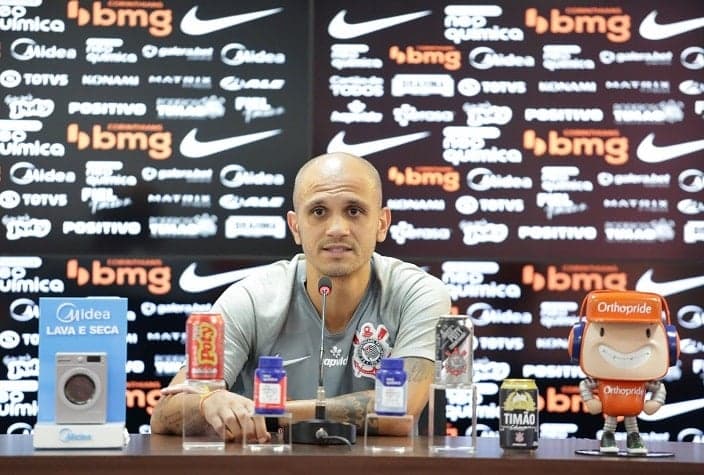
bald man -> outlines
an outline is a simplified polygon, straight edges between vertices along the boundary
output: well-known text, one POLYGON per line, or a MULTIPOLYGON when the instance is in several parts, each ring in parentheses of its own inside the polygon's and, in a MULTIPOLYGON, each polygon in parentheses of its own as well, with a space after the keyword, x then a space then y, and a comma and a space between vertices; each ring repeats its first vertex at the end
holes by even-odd
MULTIPOLYGON (((267 433, 260 420, 256 424, 250 416, 253 410, 252 394, 254 373, 260 356, 278 355, 283 358, 288 380, 288 410, 296 421, 314 418, 320 359, 320 334, 324 335, 324 381, 328 418, 363 428, 366 414, 374 411, 374 377, 383 357, 401 357, 408 376, 408 413, 418 416, 426 404, 434 366, 434 331, 437 317, 450 312, 450 296, 442 282, 414 265, 375 252, 376 243, 385 240, 390 224, 390 210, 383 206, 380 176, 373 165, 360 157, 344 153, 332 153, 315 157, 303 165, 296 176, 293 193, 293 210, 287 213, 287 223, 295 241, 304 251, 289 260, 275 262, 227 288, 214 304, 212 311, 223 315, 225 322, 225 379, 229 391, 218 391, 202 401, 198 395, 185 393, 178 389, 185 379, 185 368, 176 375, 155 408, 151 421, 152 433, 182 434, 182 403, 192 404, 193 424, 208 424, 217 430, 225 428, 228 439, 238 440, 244 437, 266 440, 267 433), (327 298, 325 330, 320 327, 322 299, 317 288, 320 276, 330 276, 333 290, 327 298)), ((373 429, 380 434, 404 433, 407 429, 384 420, 385 425, 373 429)))

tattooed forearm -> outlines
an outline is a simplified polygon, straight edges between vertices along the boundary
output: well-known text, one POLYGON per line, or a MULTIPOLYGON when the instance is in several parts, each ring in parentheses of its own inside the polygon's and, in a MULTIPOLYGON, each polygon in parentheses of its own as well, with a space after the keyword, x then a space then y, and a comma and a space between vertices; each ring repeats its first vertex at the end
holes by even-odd
POLYGON ((404 368, 407 374, 408 382, 428 381, 432 379, 434 368, 434 363, 429 360, 421 358, 410 357, 408 358, 404 358, 404 368))
MULTIPOLYGON (((333 420, 354 424, 359 432, 363 431, 367 414, 374 412, 375 397, 374 390, 370 390, 339 396, 328 400, 328 406, 327 415, 333 420)), ((367 435, 389 435, 404 436, 411 433, 413 422, 405 419, 395 419, 376 417, 369 419, 367 429, 367 435)))
POLYGON ((179 433, 178 429, 182 427, 183 421, 182 412, 175 412, 170 414, 163 413, 153 416, 152 426, 153 425, 158 422, 168 433, 175 434, 179 433))
POLYGON ((363 428, 364 423, 367 413, 373 412, 374 406, 374 391, 370 390, 348 394, 328 399, 327 404, 327 412, 328 416, 337 421, 350 423, 356 425, 358 429, 363 428))
MULTIPOLYGON (((356 425, 359 429, 363 428, 365 420, 367 414, 374 412, 374 390, 368 390, 339 396, 328 399, 327 404, 327 415, 337 421, 350 423, 356 425)), ((414 383, 431 382, 434 370, 434 365, 432 361, 422 358, 410 357, 404 359, 404 366, 407 376, 409 385, 414 383)))
POLYGON ((192 433, 203 433, 210 427, 200 414, 197 406, 198 397, 193 395, 179 394, 180 395, 161 396, 165 399, 157 410, 154 411, 151 418, 152 431, 158 433, 180 435, 182 432, 184 421, 186 425, 192 433), (184 412, 182 408, 185 403, 190 409, 184 412), (183 401, 184 397, 190 399, 190 401, 183 401))

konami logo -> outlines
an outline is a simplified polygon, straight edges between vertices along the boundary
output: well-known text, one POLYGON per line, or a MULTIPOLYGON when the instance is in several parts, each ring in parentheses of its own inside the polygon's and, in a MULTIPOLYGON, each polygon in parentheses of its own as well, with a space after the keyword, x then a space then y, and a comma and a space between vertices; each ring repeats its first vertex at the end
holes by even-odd
POLYGON ((537 34, 543 34, 548 31, 554 34, 593 34, 597 33, 604 34, 609 41, 616 43, 622 43, 630 40, 631 17, 622 13, 622 9, 618 7, 568 7, 561 13, 559 9, 551 8, 549 18, 541 17, 536 8, 528 8, 525 13, 525 26, 535 28, 537 34))
POLYGON ((523 147, 528 150, 533 150, 534 156, 539 157, 544 155, 557 156, 602 156, 606 162, 612 165, 623 165, 628 161, 629 141, 627 137, 621 136, 619 130, 571 129, 564 129, 561 136, 558 131, 549 130, 547 140, 537 136, 535 130, 525 130, 523 134, 523 147))
MULTIPOLYGON (((173 15, 172 10, 160 8, 154 8, 149 11, 145 8, 110 8, 111 1, 104 8, 101 1, 92 1, 92 10, 80 7, 80 0, 68 0, 67 5, 67 18, 76 20, 78 26, 90 25, 100 27, 137 27, 146 28, 151 35, 157 37, 163 37, 171 35, 173 15)), ((128 2, 136 4, 164 6, 162 2, 128 2)), ((113 2, 118 4, 123 2, 113 2)))
POLYGON ((618 272, 616 266, 576 265, 563 265, 560 270, 555 266, 549 264, 545 274, 538 273, 533 265, 525 265, 522 270, 522 284, 531 286, 534 291, 553 291, 557 292, 572 291, 586 291, 606 289, 615 290, 626 290, 627 284, 627 275, 623 272, 618 272))
POLYGON ((101 125, 93 125, 90 133, 79 130, 79 124, 71 123, 67 129, 67 141, 75 144, 80 151, 89 148, 93 150, 137 150, 146 151, 149 157, 156 160, 168 159, 172 153, 172 133, 164 130, 162 124, 122 124, 112 123, 107 125, 107 130, 103 130, 101 125))
POLYGON ((67 278, 76 280, 78 286, 90 285, 97 286, 144 286, 152 295, 163 295, 169 292, 171 288, 171 267, 163 265, 161 259, 107 259, 104 266, 100 260, 92 260, 90 268, 80 267, 78 259, 70 259, 67 263, 66 272, 67 278))

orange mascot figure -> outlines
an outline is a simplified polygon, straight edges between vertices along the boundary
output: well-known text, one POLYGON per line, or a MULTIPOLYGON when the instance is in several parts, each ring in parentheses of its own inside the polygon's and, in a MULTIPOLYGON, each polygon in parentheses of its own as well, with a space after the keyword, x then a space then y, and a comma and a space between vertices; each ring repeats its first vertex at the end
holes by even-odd
POLYGON ((599 451, 605 454, 615 454, 619 452, 615 438, 618 417, 623 416, 626 434, 627 453, 631 455, 645 455, 648 451, 640 435, 636 417, 642 411, 649 415, 654 413, 665 403, 666 389, 660 379, 664 377, 670 366, 675 365, 679 356, 679 338, 676 330, 670 321, 669 309, 663 297, 653 293, 630 291, 608 291, 600 290, 590 292, 582 303, 579 322, 571 330, 568 342, 568 352, 573 361, 578 362, 582 370, 588 377, 580 382, 580 392, 587 409, 592 414, 604 413, 605 418, 599 451))

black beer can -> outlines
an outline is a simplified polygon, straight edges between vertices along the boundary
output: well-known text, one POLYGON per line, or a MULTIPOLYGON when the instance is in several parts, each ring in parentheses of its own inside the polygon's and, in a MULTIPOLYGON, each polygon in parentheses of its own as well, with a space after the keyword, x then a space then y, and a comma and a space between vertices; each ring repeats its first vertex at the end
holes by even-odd
POLYGON ((505 379, 500 388, 499 398, 500 414, 499 429, 500 447, 504 449, 534 449, 538 447, 539 432, 538 409, 538 392, 536 382, 532 379, 505 379))

